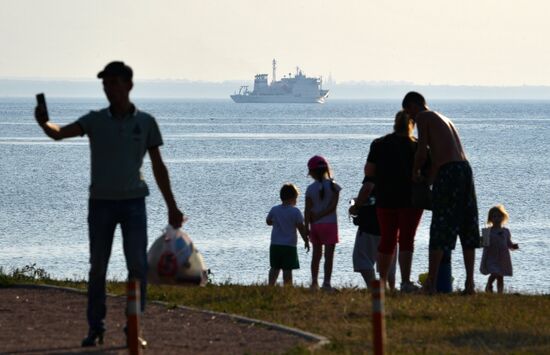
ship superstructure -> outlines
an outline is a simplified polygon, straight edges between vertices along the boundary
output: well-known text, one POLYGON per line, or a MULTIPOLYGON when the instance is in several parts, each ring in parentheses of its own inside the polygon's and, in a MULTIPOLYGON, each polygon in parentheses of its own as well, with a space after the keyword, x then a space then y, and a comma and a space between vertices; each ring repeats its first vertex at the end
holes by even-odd
POLYGON ((322 89, 322 78, 306 77, 300 69, 296 67, 296 72, 294 76, 290 73, 277 82, 276 77, 276 60, 274 59, 271 66, 273 70, 271 83, 268 83, 268 74, 255 74, 254 87, 251 92, 247 86, 241 86, 238 92, 230 96, 234 102, 241 103, 324 103, 328 95, 329 90, 322 89))

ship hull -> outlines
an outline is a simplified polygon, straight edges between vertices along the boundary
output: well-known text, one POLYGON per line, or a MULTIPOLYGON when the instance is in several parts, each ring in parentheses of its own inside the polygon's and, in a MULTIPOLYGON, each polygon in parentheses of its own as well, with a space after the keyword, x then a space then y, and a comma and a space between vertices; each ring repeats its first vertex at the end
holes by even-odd
POLYGON ((242 95, 236 94, 230 96, 233 101, 237 103, 324 103, 327 96, 326 94, 322 96, 314 97, 307 97, 288 95, 242 95))

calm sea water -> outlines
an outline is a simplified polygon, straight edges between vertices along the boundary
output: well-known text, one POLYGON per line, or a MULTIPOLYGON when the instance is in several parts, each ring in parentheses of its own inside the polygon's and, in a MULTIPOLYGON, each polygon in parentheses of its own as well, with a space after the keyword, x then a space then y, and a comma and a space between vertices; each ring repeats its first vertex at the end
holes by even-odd
MULTIPOLYGON (((353 272, 351 257, 356 228, 347 218, 347 199, 354 197, 360 186, 363 165, 372 139, 390 132, 399 101, 330 101, 323 105, 250 105, 219 101, 136 100, 137 106, 157 117, 165 142, 162 153, 169 169, 175 196, 189 218, 185 227, 204 256, 216 282, 229 281, 242 284, 266 282, 267 277, 270 228, 265 225, 265 217, 271 206, 279 203, 278 192, 283 182, 294 182, 303 192, 311 181, 307 175, 306 162, 313 154, 322 154, 331 161, 337 181, 343 188, 338 209, 341 240, 336 249, 333 283, 338 286, 363 285, 360 276, 353 272)), ((86 215, 89 174, 89 149, 86 137, 54 142, 45 137, 32 118, 34 100, 30 99, 0 99, 0 265, 6 270, 35 263, 56 278, 82 278, 87 276, 88 254, 86 215)), ((533 293, 550 293, 549 231, 550 167, 548 153, 550 138, 550 102, 511 102, 433 101, 430 106, 455 120, 474 171, 481 219, 485 219, 488 208, 496 203, 504 203, 511 216, 509 226, 514 240, 521 248, 513 253, 514 276, 505 279, 505 287, 510 291, 533 293)), ((89 110, 105 106, 105 100, 51 99, 48 103, 53 121, 63 124, 71 122, 89 110)), ((152 177, 150 162, 146 160, 142 169, 151 189, 148 204, 150 243, 159 236, 167 221, 165 205, 152 177)), ((417 235, 413 267, 413 279, 427 269, 428 226, 432 215, 425 213, 417 235)), ((109 278, 123 279, 126 271, 118 228, 109 270, 109 278)), ((452 264, 455 287, 463 287, 464 275, 461 252, 459 246, 453 254, 452 264)), ((309 255, 300 249, 299 255, 302 268, 294 273, 297 283, 309 284, 309 255)), ((478 272, 480 255, 478 251, 476 266, 476 285, 482 288, 487 278, 478 272)), ((303 209, 303 195, 298 206, 303 209)))

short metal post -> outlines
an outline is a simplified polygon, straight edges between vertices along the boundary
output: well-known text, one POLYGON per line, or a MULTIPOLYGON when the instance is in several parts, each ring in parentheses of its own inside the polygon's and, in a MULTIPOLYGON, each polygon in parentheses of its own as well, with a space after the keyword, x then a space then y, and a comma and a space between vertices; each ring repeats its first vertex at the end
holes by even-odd
POLYGON ((384 289, 385 285, 379 280, 374 280, 371 282, 372 296, 372 311, 373 333, 373 339, 374 355, 381 355, 385 353, 385 348, 386 332, 385 325, 384 302, 384 289))
POLYGON ((139 338, 139 325, 141 309, 140 302, 140 281, 136 279, 132 279, 128 281, 127 288, 127 342, 129 354, 134 355, 139 355, 141 352, 141 348, 139 338))

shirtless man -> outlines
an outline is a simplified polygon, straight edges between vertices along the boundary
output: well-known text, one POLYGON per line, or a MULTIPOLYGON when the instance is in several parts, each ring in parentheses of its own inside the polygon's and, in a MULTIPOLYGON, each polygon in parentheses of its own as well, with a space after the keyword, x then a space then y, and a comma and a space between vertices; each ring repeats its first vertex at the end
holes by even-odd
POLYGON ((429 109, 423 96, 416 92, 409 92, 403 99, 402 106, 409 116, 416 122, 418 131, 418 147, 413 168, 413 179, 420 179, 420 171, 426 161, 429 147, 432 167, 429 178, 433 185, 433 211, 430 229, 429 256, 429 275, 424 287, 426 292, 431 293, 435 292, 435 285, 440 264, 445 251, 449 251, 455 248, 457 235, 460 236, 466 272, 465 293, 469 294, 474 293, 474 276, 475 248, 479 248, 479 228, 477 204, 472 171, 465 154, 457 131, 452 122, 446 117, 429 109))

